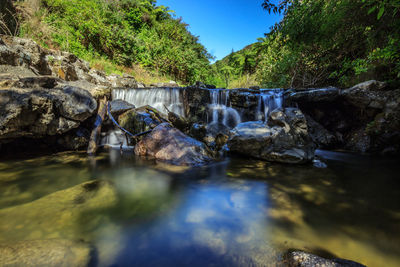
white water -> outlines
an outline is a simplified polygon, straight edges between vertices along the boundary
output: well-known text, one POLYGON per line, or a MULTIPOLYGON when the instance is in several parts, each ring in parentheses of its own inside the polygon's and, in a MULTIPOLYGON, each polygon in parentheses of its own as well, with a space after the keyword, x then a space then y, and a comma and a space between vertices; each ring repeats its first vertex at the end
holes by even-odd
POLYGON ((258 103, 255 120, 262 120, 267 121, 268 119, 269 114, 274 110, 278 108, 281 108, 283 104, 283 91, 279 89, 276 89, 272 90, 261 90, 260 94, 258 96, 258 103))
POLYGON ((101 138, 100 144, 101 146, 106 145, 110 147, 119 148, 122 146, 123 148, 128 147, 128 145, 127 140, 125 135, 121 130, 117 129, 113 130, 110 130, 106 135, 101 138))
MULTIPOLYGON (((122 99, 138 107, 149 105, 163 113, 167 113, 166 108, 171 111, 182 116, 185 116, 185 114, 181 92, 183 91, 176 88, 153 88, 151 89, 114 89, 112 92, 113 99, 122 99)), ((211 100, 208 106, 209 109, 207 121, 210 124, 222 124, 230 128, 234 127, 241 122, 246 120, 245 118, 241 118, 239 111, 232 107, 230 101, 230 91, 225 89, 210 89, 209 91, 211 100)), ((267 121, 269 114, 274 110, 282 107, 283 101, 283 90, 277 89, 262 89, 257 96, 258 101, 256 109, 254 113, 256 121, 261 120, 267 121)))
POLYGON ((210 92, 211 104, 209 104, 209 108, 211 112, 212 116, 208 119, 208 123, 213 124, 221 123, 226 126, 233 128, 234 127, 241 122, 241 118, 237 110, 233 108, 228 106, 229 104, 229 90, 212 89, 210 92))
POLYGON ((182 99, 180 90, 176 88, 153 88, 151 89, 114 89, 112 92, 112 99, 121 99, 138 107, 149 105, 163 113, 167 113, 166 108, 171 111, 184 117, 184 111, 182 99))

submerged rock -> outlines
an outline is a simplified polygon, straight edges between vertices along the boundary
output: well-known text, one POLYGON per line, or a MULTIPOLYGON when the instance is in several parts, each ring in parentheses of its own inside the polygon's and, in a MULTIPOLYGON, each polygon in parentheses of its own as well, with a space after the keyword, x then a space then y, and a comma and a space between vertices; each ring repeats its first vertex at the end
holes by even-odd
POLYGON ((28 203, 10 207, 0 210, 0 218, 7 218, 7 220, 0 220, 0 240, 28 240, 57 238, 78 239, 82 238, 85 234, 102 224, 102 218, 98 215, 100 211, 107 209, 116 205, 117 201, 117 193, 112 183, 105 181, 94 180, 64 190, 58 191, 44 197, 28 203))
POLYGON ((149 134, 142 139, 135 147, 135 154, 144 157, 148 157, 169 162, 175 165, 190 165, 194 166, 198 165, 202 165, 212 160, 212 154, 205 145, 205 144, 186 135, 177 129, 172 127, 169 123, 163 123, 158 126, 149 134))
POLYGON ((0 244, 0 266, 23 266, 27 267, 32 266, 52 266, 57 267, 66 266, 87 267, 91 262, 91 253, 92 249, 86 244, 82 242, 76 242, 68 240, 58 239, 51 239, 49 240, 31 240, 27 241, 11 242, 0 244))
POLYGON ((289 267, 312 267, 316 266, 337 267, 365 267, 365 266, 356 262, 348 260, 333 258, 335 259, 327 259, 308 253, 301 251, 294 251, 286 254, 285 257, 289 267))
POLYGON ((277 109, 270 114, 268 125, 260 121, 254 122, 249 122, 241 123, 231 131, 231 136, 228 141, 228 146, 231 152, 270 161, 286 163, 303 163, 311 161, 314 157, 315 148, 307 129, 307 123, 305 117, 300 110, 293 108, 277 109))

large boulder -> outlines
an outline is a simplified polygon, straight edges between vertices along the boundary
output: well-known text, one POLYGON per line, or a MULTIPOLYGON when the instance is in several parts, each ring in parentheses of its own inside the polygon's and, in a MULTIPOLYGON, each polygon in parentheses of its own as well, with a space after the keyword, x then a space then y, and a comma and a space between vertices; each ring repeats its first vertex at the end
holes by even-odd
POLYGON ((153 129, 153 131, 142 139, 135 147, 135 154, 143 157, 147 157, 169 162, 175 165, 189 165, 193 166, 202 165, 212 160, 212 153, 205 145, 205 144, 186 135, 177 129, 172 127, 169 123, 162 123, 153 129))
POLYGON ((356 85, 353 87, 342 91, 341 94, 347 102, 358 108, 363 109, 371 108, 374 109, 381 109, 385 108, 386 103, 392 98, 392 94, 382 90, 386 86, 385 83, 380 82, 376 81, 369 81, 356 85))
POLYGON ((84 121, 93 115, 97 107, 97 102, 87 91, 79 88, 68 86, 63 86, 50 89, 44 88, 13 88, 0 90, 0 141, 6 139, 13 139, 23 137, 39 138, 66 133, 72 129, 76 128, 84 121))
POLYGON ((292 108, 280 109, 275 110, 271 113, 267 124, 259 121, 255 122, 249 122, 241 123, 231 131, 231 136, 228 141, 228 146, 231 152, 265 160, 270 161, 286 163, 303 163, 311 161, 314 157, 315 148, 311 138, 308 132, 306 119, 302 112, 298 109, 292 108))
POLYGON ((71 266, 84 267, 89 266, 94 259, 92 259, 92 248, 83 242, 77 242, 61 239, 50 239, 48 240, 34 240, 14 242, 9 242, 0 244, 0 266, 27 266, 25 267, 33 266, 58 266, 71 266))
POLYGON ((400 89, 392 88, 383 82, 371 80, 356 85, 350 88, 341 90, 335 88, 303 89, 290 89, 285 92, 285 103, 300 108, 303 113, 308 115, 308 122, 309 130, 314 141, 318 145, 323 148, 329 148, 344 149, 356 152, 380 154, 400 154, 400 89))

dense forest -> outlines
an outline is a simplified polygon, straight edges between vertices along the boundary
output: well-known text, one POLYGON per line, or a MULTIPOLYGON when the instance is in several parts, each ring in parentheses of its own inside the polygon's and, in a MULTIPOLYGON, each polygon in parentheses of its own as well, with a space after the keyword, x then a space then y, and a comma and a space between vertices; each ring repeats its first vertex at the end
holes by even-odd
POLYGON ((267 12, 281 13, 285 16, 282 21, 272 27, 270 32, 256 42, 237 52, 233 52, 213 66, 215 75, 214 81, 220 86, 234 87, 260 84, 265 87, 313 87, 331 85, 346 87, 367 79, 375 79, 389 82, 397 86, 400 74, 400 2, 396 0, 387 0, 383 1, 373 0, 283 0, 276 6, 273 1, 264 1, 263 6, 267 12))

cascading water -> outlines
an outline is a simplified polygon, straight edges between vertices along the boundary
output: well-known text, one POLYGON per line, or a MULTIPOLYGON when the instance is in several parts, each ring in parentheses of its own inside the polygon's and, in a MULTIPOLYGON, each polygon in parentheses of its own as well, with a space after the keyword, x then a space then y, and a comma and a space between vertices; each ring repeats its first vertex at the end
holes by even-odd
POLYGON ((283 104, 283 90, 279 89, 263 89, 258 96, 258 102, 255 121, 256 120, 262 120, 267 121, 269 114, 274 110, 278 108, 281 108, 283 104))
POLYGON ((181 95, 181 90, 177 88, 154 88, 150 89, 114 89, 112 92, 112 99, 121 99, 138 107, 149 105, 163 113, 167 113, 166 107, 170 111, 171 111, 179 115, 184 116, 184 112, 183 103, 181 95))
POLYGON ((128 146, 128 142, 126 136, 121 130, 117 129, 115 130, 110 130, 106 135, 101 138, 100 144, 101 146, 118 147, 118 148, 122 146, 122 147, 126 147, 128 146))
POLYGON ((241 118, 237 110, 233 108, 228 106, 229 104, 229 90, 211 89, 210 92, 211 104, 209 104, 209 109, 211 113, 211 121, 209 115, 208 120, 208 124, 222 124, 231 128, 235 127, 235 126, 241 122, 241 118))

